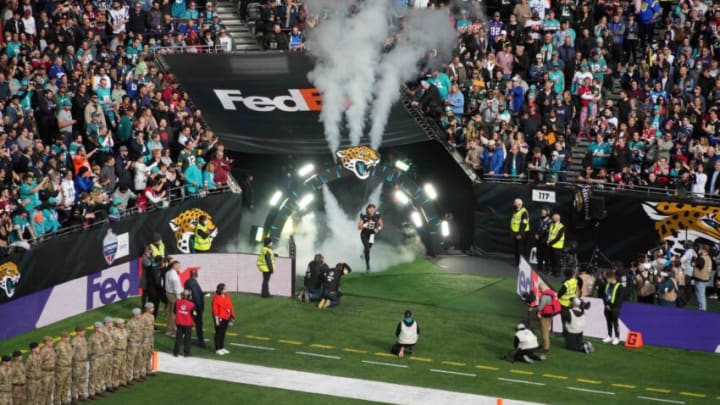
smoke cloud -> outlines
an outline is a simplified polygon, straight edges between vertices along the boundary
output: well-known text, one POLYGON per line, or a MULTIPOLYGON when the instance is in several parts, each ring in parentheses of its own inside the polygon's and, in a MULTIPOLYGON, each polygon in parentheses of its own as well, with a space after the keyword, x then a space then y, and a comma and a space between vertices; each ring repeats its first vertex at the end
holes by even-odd
MULTIPOLYGON (((364 271, 365 267, 364 260, 362 256, 363 248, 356 226, 360 211, 353 212, 349 215, 344 211, 337 199, 325 184, 322 190, 324 202, 324 214, 318 210, 306 214, 294 228, 294 235, 296 243, 299 267, 300 271, 304 270, 304 265, 313 259, 315 253, 322 253, 330 266, 340 262, 346 262, 356 271, 364 271), (327 230, 320 229, 318 225, 325 223, 327 230)), ((371 266, 374 271, 381 271, 395 265, 414 261, 416 257, 424 254, 424 249, 420 241, 413 245, 404 245, 398 246, 387 240, 380 233, 371 251, 371 266)), ((372 203, 381 208, 382 183, 373 190, 366 203, 372 203)), ((285 246, 286 236, 278 246, 285 246)))
POLYGON ((393 13, 386 0, 345 1, 309 0, 310 11, 322 17, 320 23, 308 36, 308 51, 317 59, 315 68, 308 74, 308 79, 323 93, 323 108, 319 117, 330 149, 333 153, 340 147, 343 124, 347 125, 351 145, 360 145, 368 118, 371 122, 370 139, 372 148, 379 148, 392 105, 400 98, 400 83, 414 78, 418 72, 418 63, 430 49, 451 50, 455 39, 455 32, 445 10, 413 9, 407 12, 400 28, 394 26, 393 13), (385 43, 391 35, 397 35, 396 48, 384 54, 385 43))

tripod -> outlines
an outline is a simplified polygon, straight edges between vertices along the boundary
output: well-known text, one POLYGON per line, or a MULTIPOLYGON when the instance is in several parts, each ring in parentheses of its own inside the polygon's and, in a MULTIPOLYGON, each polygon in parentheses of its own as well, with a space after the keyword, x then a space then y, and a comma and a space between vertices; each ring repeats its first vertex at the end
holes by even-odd
POLYGON ((594 230, 594 234, 593 238, 594 246, 592 254, 588 263, 594 274, 597 271, 598 265, 602 263, 612 267, 612 262, 602 251, 599 247, 598 239, 599 237, 599 228, 601 220, 600 218, 594 218, 593 221, 594 230))

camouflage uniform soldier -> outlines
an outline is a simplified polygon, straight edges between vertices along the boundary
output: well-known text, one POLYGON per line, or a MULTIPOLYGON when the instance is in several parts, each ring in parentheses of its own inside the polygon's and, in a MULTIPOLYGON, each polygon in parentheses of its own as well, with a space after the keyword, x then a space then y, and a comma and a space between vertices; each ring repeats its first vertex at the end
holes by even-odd
POLYGON ((12 405, 12 387, 13 389, 12 380, 12 372, 11 357, 6 355, 2 356, 2 364, 0 367, 0 405, 12 405))
POLYGON ((114 331, 113 325, 113 321, 111 317, 105 317, 104 322, 104 330, 102 335, 104 339, 104 346, 103 367, 104 375, 103 380, 105 389, 110 392, 114 391, 112 382, 114 349, 115 344, 113 335, 114 331))
POLYGON ((105 340, 103 334, 103 324, 97 321, 94 325, 94 332, 89 341, 88 348, 88 352, 90 361, 89 384, 88 392, 91 399, 97 396, 101 397, 104 396, 103 389, 104 382, 103 379, 104 375, 103 358, 105 351, 105 340))
POLYGON ((53 346, 53 338, 47 335, 44 339, 44 345, 40 351, 40 355, 42 363, 42 376, 41 399, 41 403, 48 405, 52 405, 52 399, 55 382, 55 377, 56 355, 53 346))
POLYGON ((140 308, 134 308, 132 312, 133 317, 128 323, 127 327, 128 337, 127 367, 128 371, 128 381, 131 383, 140 378, 142 375, 141 369, 143 358, 144 329, 145 325, 140 308))
POLYGON ((72 367, 73 349, 70 343, 69 333, 65 332, 61 332, 61 341, 56 345, 56 359, 55 382, 54 404, 58 405, 67 404, 70 392, 70 386, 72 374, 72 367))
POLYGON ((23 356, 21 352, 17 350, 13 352, 12 376, 13 392, 12 396, 14 404, 24 404, 26 399, 26 374, 25 367, 23 363, 23 356))
POLYGON ((154 325, 155 321, 153 313, 154 309, 154 303, 148 302, 145 306, 146 311, 143 315, 144 325, 143 353, 141 367, 141 378, 144 379, 146 375, 153 375, 152 370, 151 361, 154 348, 154 325))
POLYGON ((42 379, 43 375, 42 370, 42 360, 39 346, 37 342, 32 342, 29 346, 31 350, 30 356, 28 358, 26 364, 27 398, 27 404, 40 405, 41 403, 42 389, 42 379))
POLYGON ((125 328, 125 321, 122 319, 118 319, 116 323, 117 327, 113 330, 114 346, 113 368, 112 370, 111 387, 117 390, 120 386, 125 387, 127 386, 127 359, 128 337, 128 332, 125 328))
POLYGON ((81 326, 75 327, 76 335, 72 341, 72 347, 73 351, 72 358, 72 378, 71 397, 73 402, 78 400, 83 401, 87 398, 85 394, 88 381, 88 352, 87 341, 85 337, 85 329, 81 326))

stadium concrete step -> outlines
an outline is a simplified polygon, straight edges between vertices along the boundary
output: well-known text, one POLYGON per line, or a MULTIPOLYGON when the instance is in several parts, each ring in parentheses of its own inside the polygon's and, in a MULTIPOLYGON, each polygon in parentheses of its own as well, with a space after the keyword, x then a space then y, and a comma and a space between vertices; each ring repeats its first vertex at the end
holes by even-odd
POLYGON ((239 52, 248 51, 257 51, 261 49, 254 35, 251 31, 247 24, 241 21, 238 14, 235 13, 236 8, 235 3, 231 1, 223 1, 217 3, 216 11, 227 31, 233 41, 233 51, 239 52))

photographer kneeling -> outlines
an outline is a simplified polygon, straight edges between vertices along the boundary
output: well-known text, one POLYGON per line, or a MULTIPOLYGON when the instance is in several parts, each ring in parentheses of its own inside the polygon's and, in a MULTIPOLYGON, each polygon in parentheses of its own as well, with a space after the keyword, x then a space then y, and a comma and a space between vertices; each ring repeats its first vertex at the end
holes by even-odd
POLYGON ((520 361, 531 364, 536 360, 545 360, 547 356, 540 354, 539 356, 537 353, 540 349, 537 337, 530 329, 527 329, 525 323, 519 323, 516 328, 516 333, 514 339, 514 347, 515 349, 509 357, 510 362, 520 361))
POLYGON ((583 336, 585 324, 585 310, 590 308, 590 302, 584 302, 578 298, 573 298, 570 310, 562 313, 562 320, 566 330, 565 337, 566 347, 570 350, 589 353, 595 350, 590 342, 583 342, 583 336))

